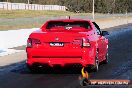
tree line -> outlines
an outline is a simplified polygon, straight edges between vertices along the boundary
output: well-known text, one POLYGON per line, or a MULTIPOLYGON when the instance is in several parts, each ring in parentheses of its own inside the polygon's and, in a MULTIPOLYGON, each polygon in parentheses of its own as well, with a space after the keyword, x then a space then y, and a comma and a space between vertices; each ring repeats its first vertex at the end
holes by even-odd
MULTIPOLYGON (((95 12, 98 13, 121 13, 132 12, 132 0, 95 0, 95 12)), ((67 7, 69 11, 76 12, 92 12, 92 6, 93 0, 29 0, 30 2, 30 4, 35 4, 50 5, 62 5, 67 7)), ((0 1, 4 2, 5 1, 17 3, 26 3, 29 1, 27 0, 0 0, 0 1)))

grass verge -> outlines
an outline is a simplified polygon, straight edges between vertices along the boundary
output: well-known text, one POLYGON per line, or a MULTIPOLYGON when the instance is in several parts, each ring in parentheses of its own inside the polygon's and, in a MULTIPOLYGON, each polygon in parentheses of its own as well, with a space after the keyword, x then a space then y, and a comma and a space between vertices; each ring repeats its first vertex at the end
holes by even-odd
POLYGON ((38 11, 34 10, 36 11, 30 10, 0 10, 0 18, 17 18, 30 17, 34 17, 38 16, 36 17, 41 16, 67 16, 82 15, 89 15, 92 13, 75 13, 67 11, 38 11))
MULTIPOLYGON (((54 18, 62 18, 60 17, 64 18, 66 16, 70 16, 74 17, 79 18, 83 17, 83 19, 92 19, 92 14, 90 13, 75 13, 67 11, 41 11, 25 10, 0 10, 0 31, 5 30, 14 30, 18 29, 33 28, 38 28, 42 26, 46 20, 54 18)), ((96 21, 108 21, 122 18, 124 19, 126 18, 125 15, 122 17, 117 17, 113 18, 113 16, 108 16, 108 14, 100 14, 96 13, 95 15, 96 19, 96 21)), ((130 18, 132 18, 132 16, 128 16, 128 20, 130 18)))

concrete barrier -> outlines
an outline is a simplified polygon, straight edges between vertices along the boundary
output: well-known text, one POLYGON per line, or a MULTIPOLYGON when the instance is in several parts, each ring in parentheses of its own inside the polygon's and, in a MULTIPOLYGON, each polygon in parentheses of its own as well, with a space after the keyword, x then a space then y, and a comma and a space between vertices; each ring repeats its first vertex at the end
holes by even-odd
POLYGON ((38 28, 35 28, 31 29, 26 29, 14 30, 4 31, 0 31, 0 49, 6 49, 15 47, 25 45, 28 37, 30 33, 34 31, 40 29, 38 28))
POLYGON ((110 19, 101 19, 96 21, 96 22, 100 27, 102 29, 113 27, 126 24, 132 23, 132 17, 127 18, 126 16, 126 18, 122 18, 118 17, 119 18, 116 17, 114 17, 110 19))

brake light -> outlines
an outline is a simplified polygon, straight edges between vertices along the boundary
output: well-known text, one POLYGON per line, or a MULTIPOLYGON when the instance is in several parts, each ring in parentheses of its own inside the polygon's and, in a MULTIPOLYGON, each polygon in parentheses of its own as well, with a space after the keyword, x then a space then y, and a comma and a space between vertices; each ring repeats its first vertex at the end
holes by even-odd
POLYGON ((88 39, 83 38, 82 45, 84 47, 90 47, 90 43, 88 39))
POLYGON ((38 39, 32 39, 32 43, 35 44, 41 44, 40 40, 38 39))
POLYGON ((29 38, 28 37, 27 43, 27 47, 32 47, 32 40, 29 38))
POLYGON ((29 38, 28 37, 27 43, 27 47, 31 48, 34 44, 41 44, 40 40, 39 39, 29 38))
POLYGON ((81 39, 75 39, 72 41, 72 45, 73 44, 81 46, 82 44, 81 39))

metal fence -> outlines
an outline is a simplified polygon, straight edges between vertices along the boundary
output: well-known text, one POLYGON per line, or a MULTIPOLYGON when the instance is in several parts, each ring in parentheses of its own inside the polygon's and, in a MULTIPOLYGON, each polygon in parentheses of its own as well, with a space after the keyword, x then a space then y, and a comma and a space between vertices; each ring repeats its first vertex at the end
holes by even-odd
POLYGON ((66 7, 65 6, 55 5, 46 5, 32 4, 18 3, 2 2, 0 2, 0 9, 7 10, 58 10, 65 11, 66 9, 66 7))

